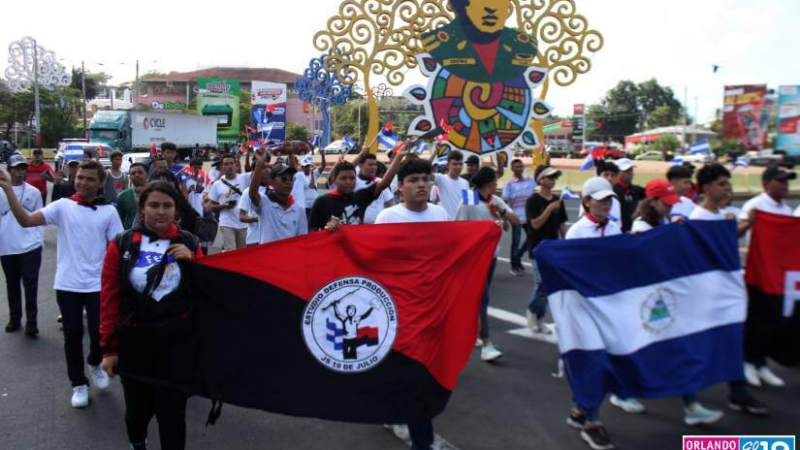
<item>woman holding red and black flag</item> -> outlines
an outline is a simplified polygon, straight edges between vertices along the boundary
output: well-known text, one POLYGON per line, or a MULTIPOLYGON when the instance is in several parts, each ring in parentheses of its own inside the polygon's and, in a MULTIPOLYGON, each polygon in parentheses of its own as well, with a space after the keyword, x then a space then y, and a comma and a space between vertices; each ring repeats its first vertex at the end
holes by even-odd
POLYGON ((103 367, 110 376, 121 375, 126 405, 125 419, 131 449, 145 450, 148 425, 154 414, 158 420, 161 448, 165 450, 184 449, 186 437, 185 414, 187 394, 163 383, 182 385, 179 373, 185 373, 193 358, 190 314, 192 305, 187 292, 187 278, 181 274, 183 262, 202 256, 198 238, 189 232, 179 230, 176 224, 181 195, 169 182, 158 181, 148 184, 138 198, 142 221, 132 229, 119 235, 110 244, 103 264, 100 331, 104 355, 103 367))

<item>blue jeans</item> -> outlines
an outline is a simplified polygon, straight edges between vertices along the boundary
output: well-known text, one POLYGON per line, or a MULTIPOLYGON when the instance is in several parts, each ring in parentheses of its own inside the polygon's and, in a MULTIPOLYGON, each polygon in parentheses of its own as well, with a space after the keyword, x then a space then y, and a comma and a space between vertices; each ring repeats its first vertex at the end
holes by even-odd
POLYGON ((481 304, 480 315, 480 339, 484 340, 489 339, 488 310, 490 298, 490 290, 492 281, 496 266, 497 260, 495 257, 491 264, 483 297, 481 304))
POLYGON ((522 257, 524 256, 526 239, 523 239, 523 229, 522 225, 512 225, 512 238, 510 251, 511 269, 523 270, 524 268, 522 264, 522 257))
POLYGON ((432 420, 425 421, 408 424, 410 437, 412 444, 411 450, 431 450, 434 440, 434 430, 432 420))
POLYGON ((533 289, 528 306, 529 311, 536 316, 537 320, 542 320, 546 315, 548 302, 547 295, 542 288, 542 278, 536 260, 532 258, 533 289))

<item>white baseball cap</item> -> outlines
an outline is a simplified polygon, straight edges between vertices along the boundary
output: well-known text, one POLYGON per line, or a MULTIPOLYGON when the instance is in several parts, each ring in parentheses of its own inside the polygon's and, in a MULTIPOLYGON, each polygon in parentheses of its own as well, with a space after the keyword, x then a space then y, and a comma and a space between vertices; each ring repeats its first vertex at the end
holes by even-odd
POLYGON ((626 171, 631 169, 635 167, 635 165, 633 161, 627 158, 623 158, 616 161, 616 164, 620 170, 621 171, 626 171))
POLYGON ((582 190, 582 195, 584 198, 589 197, 596 200, 602 200, 611 197, 617 197, 610 182, 601 177, 592 177, 584 183, 582 190))

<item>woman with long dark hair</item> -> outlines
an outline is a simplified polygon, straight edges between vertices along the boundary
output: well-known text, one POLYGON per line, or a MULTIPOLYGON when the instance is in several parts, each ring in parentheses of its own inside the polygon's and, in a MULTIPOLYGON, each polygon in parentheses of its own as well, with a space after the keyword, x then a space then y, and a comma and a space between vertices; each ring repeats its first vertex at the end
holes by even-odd
POLYGON ((104 356, 102 366, 110 376, 121 375, 126 405, 125 420, 131 449, 145 450, 148 425, 154 414, 158 420, 161 446, 162 450, 181 450, 185 448, 186 430, 185 423, 186 393, 153 381, 180 383, 176 378, 181 371, 176 369, 191 363, 193 355, 191 340, 191 301, 187 293, 187 277, 182 275, 184 262, 202 256, 198 238, 189 232, 180 230, 175 223, 179 220, 178 207, 184 197, 168 182, 156 181, 148 184, 139 196, 140 222, 110 243, 105 258, 102 272, 101 317, 100 333, 104 356))

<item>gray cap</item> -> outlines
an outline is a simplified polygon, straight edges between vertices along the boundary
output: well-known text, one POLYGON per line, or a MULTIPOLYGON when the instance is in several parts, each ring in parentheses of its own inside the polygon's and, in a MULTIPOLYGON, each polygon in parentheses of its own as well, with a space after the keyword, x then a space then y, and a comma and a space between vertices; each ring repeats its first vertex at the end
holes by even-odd
POLYGON ((8 167, 16 167, 20 165, 28 165, 27 159, 23 156, 19 154, 15 154, 11 156, 10 157, 8 161, 8 167))
POLYGON ((270 172, 270 179, 274 179, 285 174, 292 175, 292 176, 296 174, 297 170, 283 163, 280 163, 273 166, 270 172))

